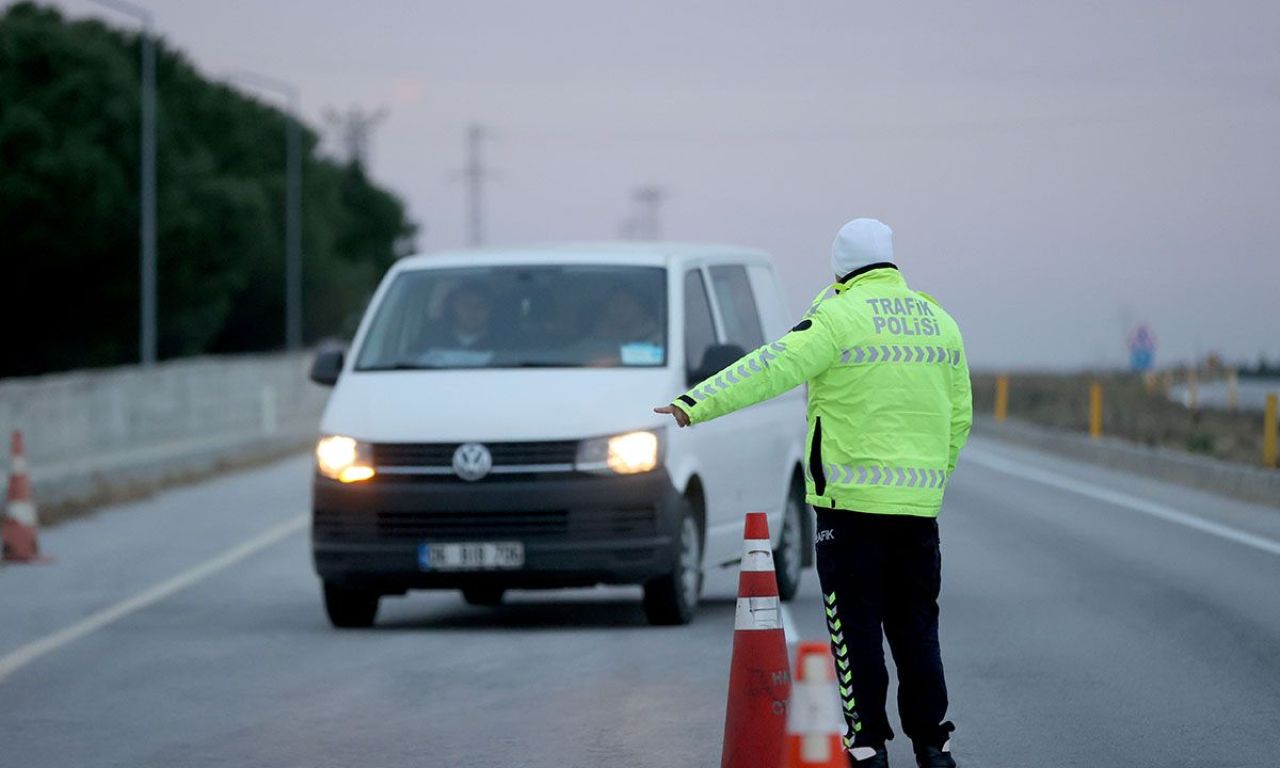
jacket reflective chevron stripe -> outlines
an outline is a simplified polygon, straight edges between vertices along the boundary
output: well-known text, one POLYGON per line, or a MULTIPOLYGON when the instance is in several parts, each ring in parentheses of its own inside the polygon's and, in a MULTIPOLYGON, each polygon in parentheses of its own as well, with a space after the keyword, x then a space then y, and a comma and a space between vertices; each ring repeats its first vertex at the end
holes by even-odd
POLYGON ((972 422, 971 390, 962 337, 955 322, 931 296, 911 290, 897 269, 886 265, 826 287, 814 300, 801 323, 784 336, 753 351, 676 399, 695 425, 773 397, 808 381, 808 440, 804 470, 809 504, 874 513, 935 516, 972 422))
POLYGON ((887 363, 918 363, 959 365, 962 350, 945 348, 941 346, 893 345, 872 346, 848 348, 841 353, 840 364, 887 363))
POLYGON ((830 463, 822 465, 825 470, 824 477, 848 485, 891 485, 897 487, 943 488, 949 476, 945 470, 931 468, 870 466, 853 466, 830 463))
POLYGON ((697 401, 707 399, 718 391, 727 389, 731 386, 762 372, 769 364, 770 360, 776 359, 777 353, 785 352, 785 345, 780 342, 775 342, 760 349, 721 371, 714 379, 709 379, 680 397, 682 401, 686 396, 695 402, 685 404, 694 405, 697 401))

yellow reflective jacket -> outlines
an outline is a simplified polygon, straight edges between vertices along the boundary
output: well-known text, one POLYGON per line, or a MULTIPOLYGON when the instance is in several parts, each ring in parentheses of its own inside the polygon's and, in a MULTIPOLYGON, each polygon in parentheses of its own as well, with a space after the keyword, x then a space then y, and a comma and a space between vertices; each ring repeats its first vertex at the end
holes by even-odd
POLYGON ((815 300, 803 319, 787 335, 750 353, 673 401, 697 424, 766 400, 808 381, 807 500, 811 505, 871 513, 935 517, 940 510, 945 487, 972 425, 971 387, 962 338, 956 323, 931 296, 911 290, 895 266, 877 263, 828 287, 815 300))

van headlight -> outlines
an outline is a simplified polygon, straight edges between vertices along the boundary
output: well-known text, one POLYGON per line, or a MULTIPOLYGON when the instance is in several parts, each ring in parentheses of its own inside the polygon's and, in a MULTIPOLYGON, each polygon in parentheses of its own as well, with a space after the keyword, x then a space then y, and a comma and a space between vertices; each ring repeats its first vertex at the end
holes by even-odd
POLYGON ((369 445, 341 435, 324 436, 318 441, 315 452, 317 469, 321 475, 345 483, 364 481, 374 476, 375 472, 372 463, 372 451, 369 445))
POLYGON ((661 431, 635 431, 619 435, 585 440, 579 444, 575 465, 576 470, 609 474, 636 474, 654 470, 661 461, 661 431))

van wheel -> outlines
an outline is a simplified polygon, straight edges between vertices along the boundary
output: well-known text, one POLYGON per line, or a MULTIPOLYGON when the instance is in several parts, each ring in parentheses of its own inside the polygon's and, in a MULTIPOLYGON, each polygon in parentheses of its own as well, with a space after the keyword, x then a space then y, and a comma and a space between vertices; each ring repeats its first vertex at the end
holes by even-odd
POLYGON ((693 617, 702 591, 702 558, 701 531, 690 504, 686 501, 679 531, 676 562, 672 572, 651 580, 644 585, 644 608, 648 621, 655 625, 681 625, 689 623, 693 617))
POLYGON ((352 589, 326 581, 323 588, 325 609, 331 624, 338 628, 367 628, 373 625, 379 607, 380 597, 379 593, 352 589))
POLYGON ((803 568, 805 547, 803 518, 805 507, 802 492, 797 484, 793 483, 788 495, 782 523, 782 530, 778 548, 774 552, 774 560, 779 596, 782 601, 790 601, 798 590, 803 568))
POLYGON ((462 595, 466 603, 474 606, 493 607, 501 605, 505 592, 501 587, 482 587, 467 587, 462 589, 462 595))

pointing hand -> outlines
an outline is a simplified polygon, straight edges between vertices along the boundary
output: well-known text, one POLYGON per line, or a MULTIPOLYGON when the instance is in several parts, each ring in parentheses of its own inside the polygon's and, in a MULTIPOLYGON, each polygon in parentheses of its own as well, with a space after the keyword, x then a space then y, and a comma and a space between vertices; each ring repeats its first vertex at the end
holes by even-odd
POLYGON ((653 409, 655 413, 672 415, 680 428, 689 426, 690 422, 688 415, 679 407, 672 405, 657 407, 653 409))

